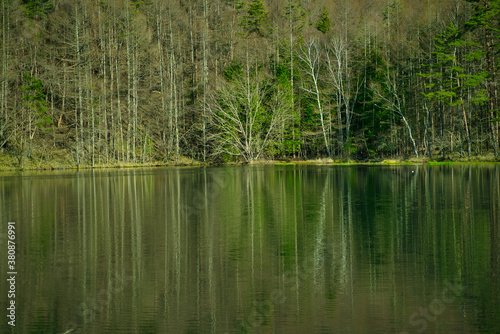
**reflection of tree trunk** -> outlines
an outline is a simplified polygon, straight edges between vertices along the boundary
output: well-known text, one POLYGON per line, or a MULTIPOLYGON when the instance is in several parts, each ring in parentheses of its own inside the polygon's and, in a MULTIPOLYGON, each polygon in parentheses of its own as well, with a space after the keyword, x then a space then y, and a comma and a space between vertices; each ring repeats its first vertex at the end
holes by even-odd
POLYGON ((254 185, 255 183, 253 177, 256 173, 246 173, 246 178, 247 200, 247 211, 249 216, 248 218, 250 222, 250 242, 249 249, 250 247, 251 267, 251 281, 253 286, 255 279, 255 262, 256 258, 255 253, 255 234, 256 229, 255 224, 256 217, 255 216, 255 206, 256 196, 254 192, 254 185))
POLYGON ((173 255, 174 259, 173 263, 176 299, 176 306, 181 304, 180 298, 181 292, 182 263, 181 262, 182 257, 181 234, 181 209, 179 204, 182 203, 181 196, 181 182, 179 172, 177 169, 175 180, 175 187, 171 198, 176 198, 177 205, 172 205, 171 216, 173 220, 172 227, 173 225, 173 231, 172 236, 174 240, 173 243, 174 250, 173 255))
POLYGON ((346 193, 345 191, 347 182, 347 187, 349 187, 348 180, 345 176, 342 169, 340 173, 341 177, 339 184, 338 200, 339 206, 338 210, 339 216, 339 223, 338 225, 340 229, 338 233, 340 236, 340 250, 339 254, 341 259, 339 265, 340 284, 343 289, 347 289, 348 263, 348 249, 349 245, 348 238, 348 234, 345 227, 346 223, 345 210, 346 193))
MULTIPOLYGON (((325 177, 323 189, 322 193, 319 199, 319 207, 320 207, 318 227, 317 228, 314 247, 314 253, 313 257, 314 261, 314 269, 313 267, 314 279, 315 285, 319 288, 324 288, 325 278, 325 264, 324 252, 325 248, 326 211, 329 206, 327 203, 328 202, 326 198, 328 193, 328 187, 330 183, 330 172, 328 172, 325 177)), ((319 295, 323 295, 325 291, 315 291, 319 295)))
MULTIPOLYGON (((469 166, 464 173, 459 175, 462 179, 465 179, 465 185, 464 204, 463 202, 464 208, 464 220, 462 228, 463 230, 468 232, 469 234, 471 231, 471 216, 471 208, 472 203, 471 192, 471 188, 470 181, 472 177, 471 176, 471 169, 469 166)), ((452 185, 453 187, 453 183, 452 181, 452 185)))
POLYGON ((490 262, 491 270, 491 275, 490 279, 491 289, 490 287, 491 295, 491 299, 495 301, 498 297, 499 286, 496 286, 500 267, 500 254, 499 250, 498 241, 500 238, 500 231, 498 226, 500 218, 498 215, 498 211, 500 210, 498 203, 500 203, 500 186, 499 181, 500 177, 498 168, 494 168, 495 175, 490 179, 495 181, 492 184, 492 189, 491 200, 492 206, 490 210, 491 216, 490 222, 491 254, 490 262))
MULTIPOLYGON (((210 331, 217 332, 216 321, 215 322, 217 311, 217 291, 216 289, 218 278, 216 274, 215 253, 214 241, 215 243, 214 228, 216 227, 210 219, 209 212, 211 212, 209 206, 209 200, 212 193, 210 193, 208 188, 212 183, 207 182, 207 173, 205 168, 203 171, 203 210, 204 216, 201 223, 205 225, 205 234, 207 249, 208 264, 206 267, 208 268, 208 292, 210 304, 210 312, 212 320, 211 323, 212 327, 210 331)), ((206 265, 203 262, 202 266, 206 265)))

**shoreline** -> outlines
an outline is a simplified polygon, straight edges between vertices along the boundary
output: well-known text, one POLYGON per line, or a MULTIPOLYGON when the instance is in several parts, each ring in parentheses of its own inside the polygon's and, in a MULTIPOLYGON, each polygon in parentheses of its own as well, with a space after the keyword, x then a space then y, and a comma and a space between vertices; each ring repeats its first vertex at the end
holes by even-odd
POLYGON ((443 159, 429 159, 428 157, 412 158, 385 158, 361 160, 351 159, 332 159, 328 158, 308 159, 303 160, 297 159, 276 159, 278 160, 265 159, 254 161, 249 163, 244 161, 236 161, 219 164, 213 163, 205 163, 181 156, 177 162, 171 161, 165 162, 157 161, 142 163, 128 163, 120 162, 96 164, 93 166, 89 164, 76 165, 74 162, 63 159, 56 159, 36 162, 36 159, 28 160, 25 161, 23 168, 19 167, 15 159, 4 154, 0 154, 0 172, 43 171, 95 170, 108 169, 128 169, 153 168, 205 167, 228 166, 263 166, 267 165, 282 166, 328 165, 335 166, 354 166, 358 165, 375 166, 392 165, 396 166, 401 165, 425 165, 429 166, 440 165, 473 164, 491 164, 500 163, 500 158, 496 158, 492 155, 484 156, 477 156, 469 158, 443 159))

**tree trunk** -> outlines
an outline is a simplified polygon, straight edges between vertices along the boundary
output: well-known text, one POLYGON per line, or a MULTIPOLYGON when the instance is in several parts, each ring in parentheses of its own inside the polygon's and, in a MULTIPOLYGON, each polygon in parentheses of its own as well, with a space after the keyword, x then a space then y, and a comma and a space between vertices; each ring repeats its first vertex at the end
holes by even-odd
POLYGON ((7 35, 9 35, 10 29, 7 21, 8 17, 7 7, 6 9, 5 1, 2 1, 2 76, 1 99, 0 103, 1 105, 0 118, 1 122, 0 127, 0 152, 4 151, 3 150, 3 145, 7 142, 8 138, 5 138, 8 130, 9 122, 7 110, 8 110, 8 44, 7 35))
POLYGON ((207 1, 205 0, 203 2, 204 27, 203 36, 203 107, 202 124, 203 160, 205 163, 207 154, 207 132, 206 125, 208 121, 207 108, 207 100, 208 78, 208 74, 209 70, 208 65, 208 26, 207 5, 207 1))
POLYGON ((331 157, 330 147, 325 124, 323 107, 322 106, 319 88, 318 83, 319 78, 320 58, 318 42, 316 41, 311 41, 306 45, 305 49, 302 50, 301 59, 305 62, 307 67, 306 71, 312 82, 313 86, 313 90, 308 89, 303 87, 303 89, 310 93, 314 96, 318 109, 320 116, 320 121, 323 137, 325 143, 325 147, 327 151, 328 157, 331 157))
POLYGON ((131 145, 132 119, 132 104, 131 100, 132 90, 132 82, 131 75, 132 77, 131 62, 131 43, 130 41, 131 27, 130 23, 131 19, 129 10, 129 6, 130 5, 126 4, 126 19, 127 23, 126 40, 126 52, 127 74, 127 116, 126 149, 126 161, 130 163, 131 145))
POLYGON ((80 28, 79 24, 79 20, 78 3, 75 3, 75 39, 76 45, 77 67, 77 77, 78 79, 76 83, 78 87, 78 107, 75 106, 76 137, 77 159, 78 166, 84 158, 84 150, 83 123, 83 98, 82 85, 81 68, 82 64, 80 44, 80 36, 79 32, 80 28), (78 124, 78 119, 79 121, 79 127, 78 124), (77 132, 80 131, 80 134, 77 132))
POLYGON ((102 118, 102 122, 100 134, 99 139, 100 137, 99 143, 100 149, 101 151, 103 147, 105 156, 104 158, 106 163, 110 162, 109 161, 109 149, 108 136, 109 132, 108 125, 108 119, 107 110, 108 106, 107 95, 107 90, 106 53, 107 51, 102 22, 103 22, 101 10, 99 5, 98 19, 99 17, 99 31, 100 47, 102 56, 101 61, 101 65, 100 67, 103 74, 103 91, 99 100, 99 107, 103 109, 102 118), (102 142, 101 138, 102 134, 104 137, 104 141, 102 142))
POLYGON ((117 29, 116 20, 114 20, 114 29, 115 61, 116 86, 117 106, 117 136, 118 156, 118 160, 123 161, 125 156, 124 153, 124 149, 123 145, 124 141, 123 136, 123 118, 122 116, 120 90, 121 89, 120 82, 119 52, 119 35, 117 29))
MULTIPOLYGON (((485 30, 485 41, 487 62, 488 72, 490 73, 490 77, 488 81, 489 91, 489 108, 491 120, 490 124, 494 153, 497 158, 499 155, 499 149, 498 126, 498 122, 491 121, 496 118, 495 111, 495 81, 494 83, 495 75, 495 70, 493 67, 493 63, 491 51, 490 38, 490 32, 487 24, 484 26, 485 30)), ((485 12, 488 12, 488 2, 486 1, 484 2, 485 8, 485 12)))
POLYGON ((136 163, 136 153, 138 117, 138 100, 137 77, 137 73, 138 53, 138 49, 137 36, 136 41, 134 46, 133 67, 133 127, 132 132, 133 130, 132 147, 132 158, 134 163, 136 163))

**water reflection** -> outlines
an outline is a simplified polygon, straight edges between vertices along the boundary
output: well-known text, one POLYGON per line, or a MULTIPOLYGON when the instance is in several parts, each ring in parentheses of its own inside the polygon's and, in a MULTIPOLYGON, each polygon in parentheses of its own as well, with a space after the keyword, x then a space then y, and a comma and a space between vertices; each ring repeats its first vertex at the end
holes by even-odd
MULTIPOLYGON (((23 288, 15 298, 18 305, 18 332, 118 332, 122 333, 193 332, 222 333, 259 332, 335 333, 386 332, 500 332, 499 239, 500 168, 496 165, 472 166, 438 167, 299 167, 295 166, 189 169, 164 169, 74 172, 64 174, 0 175, 0 214, 3 222, 16 221, 18 225, 18 286, 23 288)), ((4 244, 7 224, 2 224, 0 232, 4 244)), ((3 261, 0 270, 7 271, 3 261)), ((0 327, 7 331, 6 321, 0 327)))

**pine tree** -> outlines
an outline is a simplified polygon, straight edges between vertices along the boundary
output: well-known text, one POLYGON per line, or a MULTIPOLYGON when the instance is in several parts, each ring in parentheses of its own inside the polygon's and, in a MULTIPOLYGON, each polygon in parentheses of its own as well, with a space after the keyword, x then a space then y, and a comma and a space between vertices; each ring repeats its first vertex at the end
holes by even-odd
POLYGON ((260 0, 252 0, 248 7, 246 15, 243 18, 241 24, 246 34, 249 35, 254 33, 261 37, 265 36, 268 24, 268 14, 265 10, 264 3, 260 0))
POLYGON ((52 3, 48 0, 22 0, 22 4, 24 5, 26 12, 26 16, 29 18, 33 18, 35 19, 46 16, 52 8, 52 3))
POLYGON ((430 81, 426 86, 427 93, 422 94, 429 99, 435 99, 451 107, 457 107, 463 116, 465 135, 466 133, 468 157, 471 153, 471 144, 469 122, 465 108, 464 96, 467 89, 471 89, 471 94, 470 101, 474 104, 481 104, 486 102, 485 96, 486 92, 481 86, 487 76, 487 72, 483 72, 472 74, 465 70, 470 67, 468 62, 480 60, 482 52, 477 50, 471 49, 478 45, 476 43, 464 40, 461 32, 453 23, 446 27, 446 30, 435 37, 435 50, 433 53, 437 59, 434 67, 438 71, 431 73, 419 74, 430 81), (460 58, 459 59, 459 55, 464 55, 460 58))
POLYGON ((484 53, 486 57, 488 77, 486 79, 488 83, 489 100, 490 126, 494 151, 496 156, 500 156, 499 145, 499 110, 498 91, 496 87, 496 73, 500 67, 495 65, 495 49, 500 48, 500 41, 499 37, 500 27, 500 0, 464 0, 473 4, 474 11, 471 18, 466 25, 470 30, 475 30, 482 27, 483 35, 483 41, 484 53))
POLYGON ((331 22, 329 16, 328 10, 324 7, 320 18, 317 22, 316 25, 316 29, 321 32, 325 34, 329 31, 331 24, 331 22))
POLYGON ((47 111, 47 105, 46 96, 44 93, 44 87, 42 81, 35 78, 26 73, 25 72, 24 77, 28 82, 28 85, 22 86, 22 90, 26 93, 23 98, 25 105, 29 107, 32 111, 34 113, 35 119, 34 125, 44 130, 48 130, 47 126, 53 124, 52 119, 48 116, 47 111))

